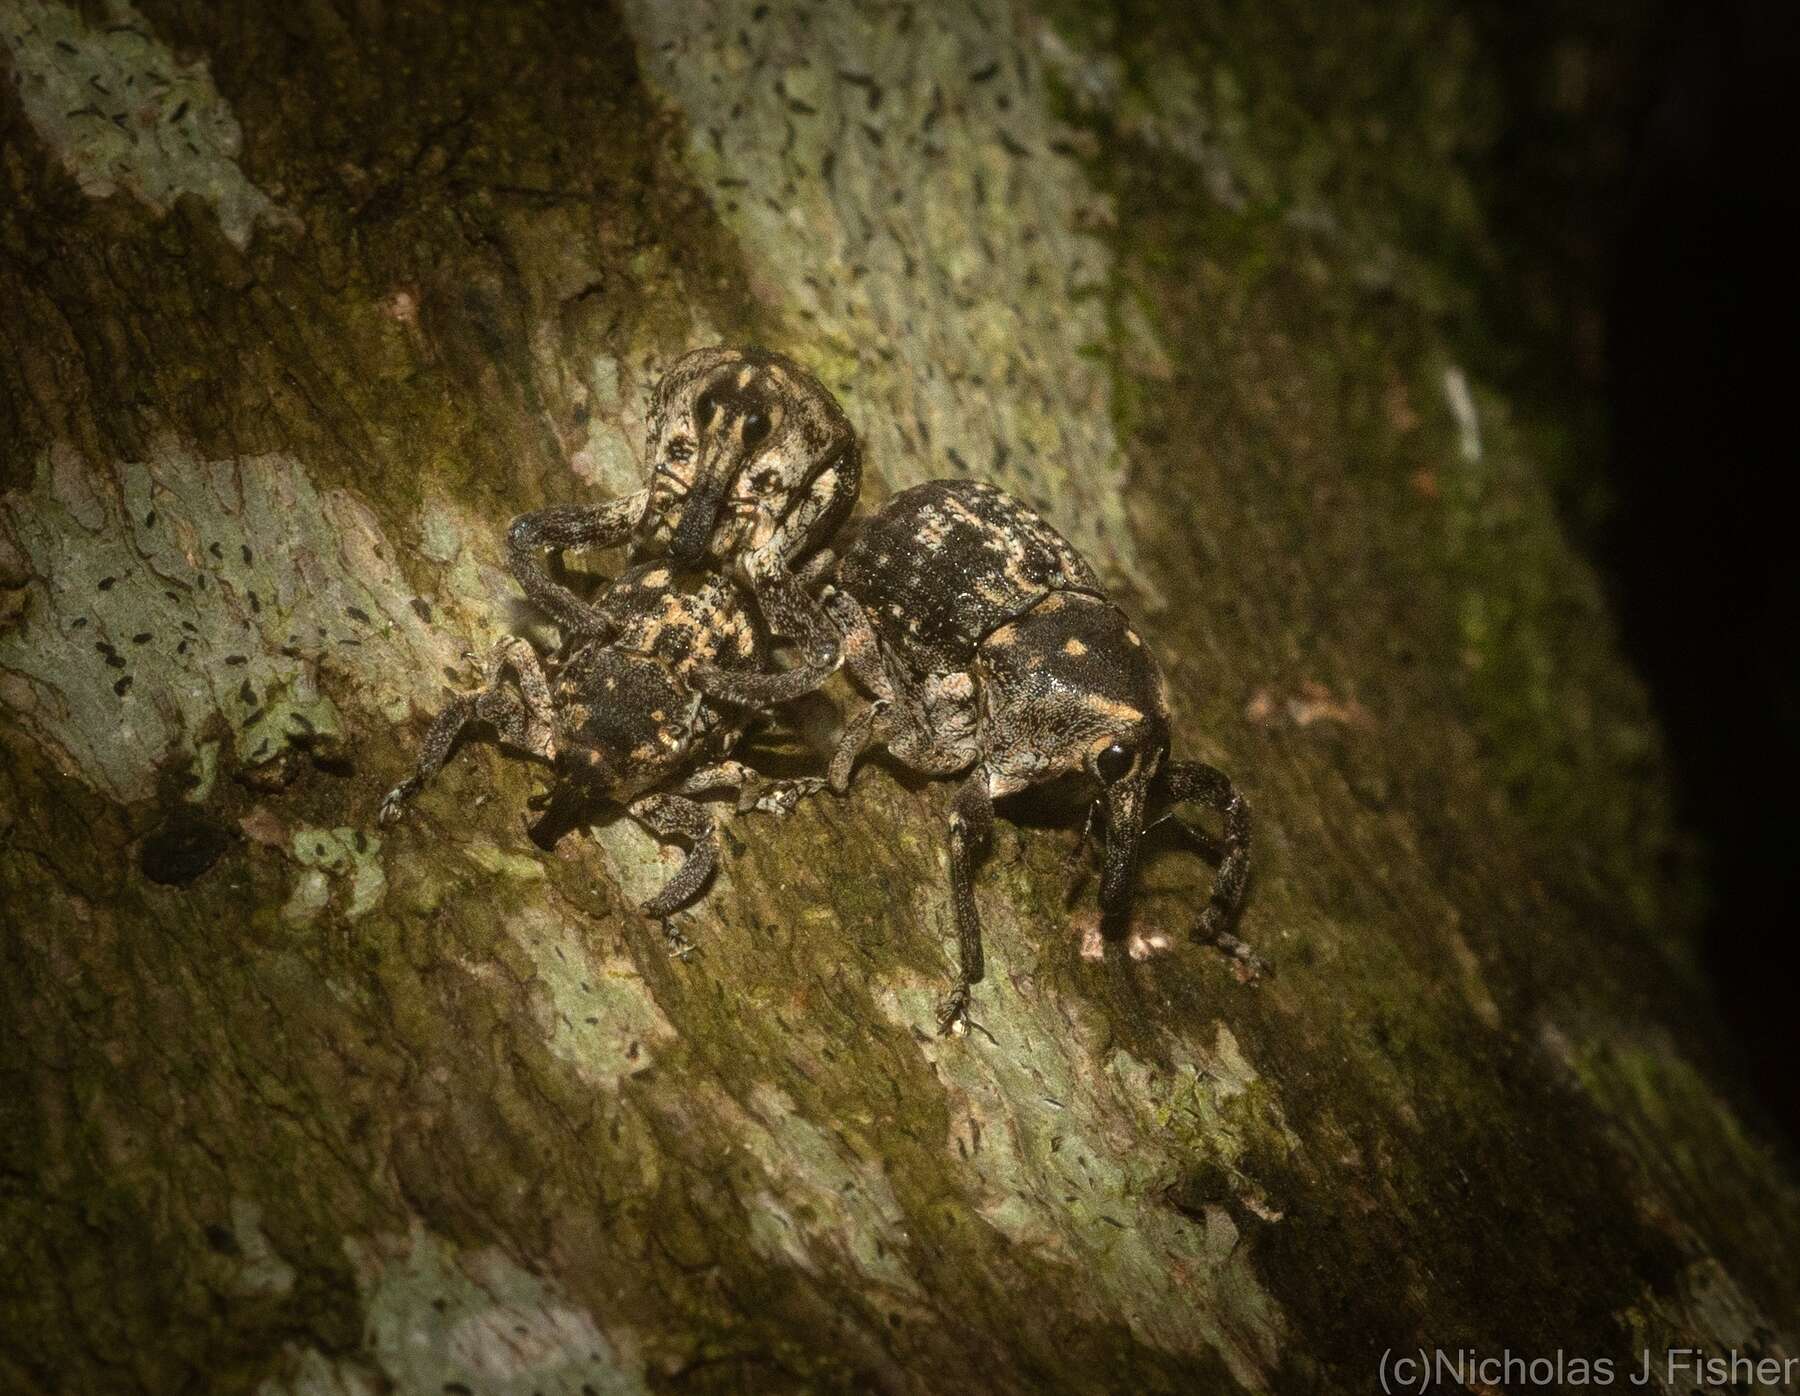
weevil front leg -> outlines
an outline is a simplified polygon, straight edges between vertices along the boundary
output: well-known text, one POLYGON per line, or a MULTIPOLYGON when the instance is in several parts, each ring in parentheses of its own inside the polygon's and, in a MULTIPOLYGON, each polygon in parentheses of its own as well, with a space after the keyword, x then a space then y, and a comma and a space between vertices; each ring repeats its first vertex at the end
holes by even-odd
POLYGON ((648 489, 595 506, 558 505, 516 516, 507 530, 507 556, 510 569, 527 596, 566 632, 593 633, 601 623, 595 609, 551 577, 543 556, 550 549, 606 549, 625 542, 649 505, 650 493, 648 489))
POLYGON ((959 949, 959 973, 957 982, 939 1015, 938 1033, 948 1034, 967 1021, 967 1010, 973 986, 984 978, 984 961, 979 914, 975 901, 973 882, 975 868, 992 843, 993 809, 988 773, 980 766, 961 783, 954 798, 950 823, 950 842, 953 914, 959 949))
POLYGON ((1214 945, 1253 975, 1272 973, 1271 965, 1229 929, 1242 904, 1248 880, 1251 827, 1248 806, 1225 773, 1205 763, 1172 761, 1167 768, 1166 790, 1171 803, 1194 802, 1205 804, 1224 816, 1221 856, 1211 897, 1194 934, 1197 940, 1214 945))
POLYGON ((554 722, 548 685, 536 653, 520 637, 506 636, 492 648, 482 665, 483 686, 454 698, 429 726, 413 773, 386 794, 378 815, 382 824, 397 821, 404 804, 415 796, 443 767, 464 727, 475 720, 491 725, 499 744, 548 761, 555 757, 554 722), (517 693, 505 684, 505 672, 510 669, 517 679, 517 693))

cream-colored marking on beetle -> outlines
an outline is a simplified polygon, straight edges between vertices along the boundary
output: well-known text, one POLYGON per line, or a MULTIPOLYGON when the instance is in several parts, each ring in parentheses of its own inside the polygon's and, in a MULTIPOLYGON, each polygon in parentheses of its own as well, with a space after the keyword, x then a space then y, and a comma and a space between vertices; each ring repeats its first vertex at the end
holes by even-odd
POLYGON ((1122 723, 1134 723, 1141 722, 1145 716, 1142 711, 1126 703, 1096 695, 1084 695, 1080 700, 1082 706, 1098 714, 1115 719, 1122 723))
POLYGON ((1063 652, 1072 657, 1079 657, 1087 652, 1087 648, 1078 638, 1072 637, 1064 645, 1063 652))

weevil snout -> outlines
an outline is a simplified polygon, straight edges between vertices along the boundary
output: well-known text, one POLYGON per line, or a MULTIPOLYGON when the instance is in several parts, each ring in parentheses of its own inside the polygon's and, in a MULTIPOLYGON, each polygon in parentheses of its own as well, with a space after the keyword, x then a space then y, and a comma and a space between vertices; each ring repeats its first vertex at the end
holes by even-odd
POLYGON ((714 381, 695 399, 692 416, 697 449, 693 480, 681 508, 669 550, 676 561, 686 566, 696 564, 707 552, 720 513, 744 469, 779 426, 784 412, 779 397, 768 390, 756 365, 744 365, 714 381))

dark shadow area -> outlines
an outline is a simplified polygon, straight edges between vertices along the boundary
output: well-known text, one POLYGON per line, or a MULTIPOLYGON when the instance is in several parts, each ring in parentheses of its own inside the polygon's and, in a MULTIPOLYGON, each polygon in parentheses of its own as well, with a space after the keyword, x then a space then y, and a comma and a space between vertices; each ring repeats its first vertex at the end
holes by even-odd
POLYGON ((1506 296, 1481 307, 1504 358, 1484 363, 1528 414, 1562 425, 1573 445, 1565 475, 1551 480, 1570 533, 1602 570, 1632 663, 1645 680, 1668 740, 1683 828, 1701 844, 1709 900, 1702 946, 1717 1008, 1735 1037, 1741 1065, 1772 1121, 1800 1146, 1800 1026, 1791 943, 1799 824, 1791 795, 1800 766, 1800 673, 1793 636, 1800 584, 1791 508, 1797 283, 1793 92, 1800 75, 1800 21, 1782 0, 1668 0, 1648 11, 1634 0, 1520 0, 1469 7, 1504 87, 1506 120, 1484 160, 1483 197, 1503 249, 1506 296))
POLYGON ((1618 244, 1607 332, 1612 445, 1609 478, 1613 507, 1598 540, 1633 658, 1650 685, 1668 734, 1686 823, 1704 839, 1711 896, 1705 951, 1721 1008, 1743 1045, 1748 1071, 1775 1120, 1800 1142, 1800 1028, 1792 952, 1797 824, 1792 798, 1800 741, 1795 629, 1800 590, 1792 499, 1797 216, 1800 194, 1793 172, 1793 90, 1800 67, 1794 12, 1777 0, 1671 7, 1650 66, 1618 244))

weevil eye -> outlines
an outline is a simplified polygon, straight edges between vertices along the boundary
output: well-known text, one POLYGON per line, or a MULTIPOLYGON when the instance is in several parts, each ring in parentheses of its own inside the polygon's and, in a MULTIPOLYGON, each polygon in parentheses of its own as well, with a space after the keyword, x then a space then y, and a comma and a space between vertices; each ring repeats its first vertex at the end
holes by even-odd
POLYGON ((745 447, 754 447, 768 436, 770 429, 769 419, 761 412, 751 411, 743 419, 742 436, 745 447))
POLYGON ((715 394, 710 390, 701 395, 695 405, 694 415, 697 425, 703 429, 710 427, 718 411, 718 401, 715 394))
POLYGON ((1121 744, 1114 743, 1099 754, 1095 761, 1096 772, 1101 780, 1108 785, 1114 784, 1129 774, 1136 764, 1135 753, 1121 744))
POLYGON ((672 462, 679 463, 686 462, 693 454, 693 444, 685 437, 678 436, 672 439, 667 445, 667 456, 672 462))

